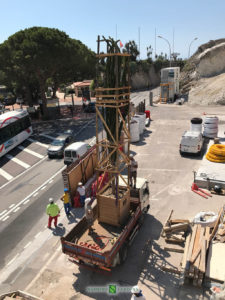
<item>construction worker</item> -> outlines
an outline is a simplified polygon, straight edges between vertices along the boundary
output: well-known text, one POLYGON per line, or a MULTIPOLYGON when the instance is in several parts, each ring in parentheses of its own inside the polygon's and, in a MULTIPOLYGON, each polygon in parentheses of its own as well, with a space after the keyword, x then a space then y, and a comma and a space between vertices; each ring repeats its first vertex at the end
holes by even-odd
POLYGON ((57 226, 57 221, 60 210, 57 204, 55 204, 53 198, 49 198, 49 204, 47 205, 46 212, 49 217, 48 222, 48 228, 51 229, 51 225, 53 218, 54 220, 54 224, 56 228, 57 226))
POLYGON ((93 219, 94 215, 93 214, 93 210, 91 204, 91 198, 86 198, 85 201, 85 214, 87 222, 89 232, 87 233, 90 234, 93 232, 92 224, 93 226, 93 219))
POLYGON ((62 198, 64 205, 64 209, 67 216, 70 215, 71 208, 70 199, 69 192, 67 188, 65 188, 64 191, 64 196, 63 194, 62 198))
POLYGON ((136 299, 141 300, 146 300, 145 296, 142 294, 142 292, 138 286, 133 286, 131 290, 132 295, 131 300, 138 300, 136 299))
POLYGON ((79 193, 80 199, 80 203, 82 207, 84 206, 85 198, 86 198, 85 193, 85 188, 82 183, 83 182, 79 182, 78 185, 77 192, 79 193))
POLYGON ((129 156, 130 160, 130 174, 131 186, 133 186, 136 190, 136 182, 137 172, 138 164, 135 160, 132 154, 129 156), (134 185, 133 183, 134 181, 134 185))

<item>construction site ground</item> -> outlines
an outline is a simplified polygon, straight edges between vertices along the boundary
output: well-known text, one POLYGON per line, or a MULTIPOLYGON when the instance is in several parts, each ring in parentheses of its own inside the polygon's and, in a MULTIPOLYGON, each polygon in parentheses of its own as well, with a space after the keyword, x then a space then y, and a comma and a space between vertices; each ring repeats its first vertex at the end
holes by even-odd
MULTIPOLYGON (((68 260, 66 256, 61 252, 60 239, 54 236, 48 239, 39 252, 38 257, 47 258, 44 265, 40 271, 38 259, 30 259, 29 266, 32 277, 26 278, 26 286, 20 280, 20 289, 24 289, 30 293, 47 300, 98 299, 130 299, 131 293, 110 294, 91 292, 91 288, 98 287, 107 287, 112 283, 120 287, 128 287, 138 284, 142 290, 147 299, 155 300, 162 299, 209 299, 209 292, 204 289, 195 288, 191 285, 179 286, 179 275, 168 273, 161 270, 161 266, 178 268, 183 254, 165 251, 163 247, 165 242, 160 236, 162 228, 171 210, 174 210, 173 218, 192 219, 200 211, 218 211, 224 203, 224 197, 215 195, 211 198, 205 199, 191 191, 191 186, 194 178, 193 171, 199 168, 202 161, 202 157, 191 156, 181 157, 179 153, 179 146, 182 133, 190 127, 190 119, 194 117, 201 117, 203 113, 214 114, 219 116, 225 114, 225 107, 218 106, 196 107, 191 107, 187 105, 163 104, 157 104, 150 108, 152 121, 139 142, 131 145, 131 151, 138 162, 138 176, 147 178, 150 186, 150 210, 141 229, 129 250, 127 259, 124 264, 113 269, 111 275, 101 274, 79 268, 68 260)), ((66 233, 73 225, 66 224, 66 217, 60 221, 65 225, 66 233)), ((77 213, 81 215, 81 208, 77 213)))

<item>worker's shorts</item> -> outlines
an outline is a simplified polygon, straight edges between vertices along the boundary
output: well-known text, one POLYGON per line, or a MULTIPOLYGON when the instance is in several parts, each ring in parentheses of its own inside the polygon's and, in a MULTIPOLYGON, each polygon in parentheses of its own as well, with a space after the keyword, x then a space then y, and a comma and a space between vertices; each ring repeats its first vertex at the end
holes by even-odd
POLYGON ((131 178, 135 178, 135 180, 137 176, 137 172, 136 171, 132 171, 134 172, 131 172, 131 178))

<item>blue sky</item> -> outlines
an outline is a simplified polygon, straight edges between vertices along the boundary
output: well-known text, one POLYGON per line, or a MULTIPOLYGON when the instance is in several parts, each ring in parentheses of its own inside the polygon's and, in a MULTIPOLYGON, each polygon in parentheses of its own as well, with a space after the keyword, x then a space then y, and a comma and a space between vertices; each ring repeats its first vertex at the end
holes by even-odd
MULTIPOLYGON (((140 26, 140 40, 141 58, 146 58, 146 46, 151 45, 155 50, 155 28, 157 34, 162 36, 169 40, 173 52, 173 30, 174 32, 174 52, 178 52, 182 58, 187 57, 190 43, 195 37, 199 38, 191 45, 191 53, 195 52, 198 46, 211 40, 225 37, 225 0, 190 0, 186 1, 182 0, 163 0, 159 1, 145 0, 82 0, 7 0, 0 0, 1 17, 0 18, 0 44, 11 35, 20 30, 34 26, 40 26, 56 28, 65 32, 71 37, 80 40, 90 48, 96 52, 96 39, 98 34, 100 35, 116 37, 116 26, 117 28, 117 38, 124 43, 130 40, 135 40, 138 44, 138 29, 140 26)), ((163 40, 157 38, 156 45, 156 53, 164 52, 169 53, 169 48, 167 43, 163 40)))

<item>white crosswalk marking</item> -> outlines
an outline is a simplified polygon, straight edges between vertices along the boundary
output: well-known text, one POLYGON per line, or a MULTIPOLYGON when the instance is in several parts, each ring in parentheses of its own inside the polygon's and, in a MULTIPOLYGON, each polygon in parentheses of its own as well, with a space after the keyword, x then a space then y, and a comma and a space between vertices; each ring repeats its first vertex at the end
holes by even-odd
POLYGON ((2 169, 0 167, 0 175, 4 177, 5 179, 10 180, 14 177, 12 176, 8 173, 2 169))
POLYGON ((43 158, 44 156, 40 154, 29 149, 25 148, 22 146, 18 146, 19 149, 24 151, 30 154, 39 158, 43 158))
POLYGON ((33 143, 35 143, 40 146, 47 148, 50 146, 47 144, 42 143, 35 140, 31 138, 29 138, 27 139, 33 143))
POLYGON ((6 157, 10 160, 11 160, 20 165, 26 169, 27 169, 31 166, 29 164, 25 163, 19 159, 16 158, 8 154, 6 154, 6 157))

